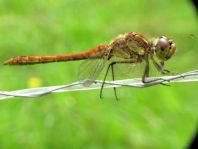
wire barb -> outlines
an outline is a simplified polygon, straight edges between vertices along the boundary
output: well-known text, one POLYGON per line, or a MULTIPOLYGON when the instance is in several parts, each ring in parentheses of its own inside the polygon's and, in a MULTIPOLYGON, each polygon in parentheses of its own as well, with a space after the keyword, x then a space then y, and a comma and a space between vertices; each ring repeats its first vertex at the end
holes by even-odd
MULTIPOLYGON (((68 92, 73 91, 88 90, 101 89, 101 85, 103 84, 103 80, 95 80, 93 84, 91 86, 87 87, 83 85, 86 80, 84 81, 75 82, 73 83, 64 85, 56 86, 52 86, 36 88, 27 89, 11 91, 0 91, 0 100, 7 99, 13 99, 13 97, 32 98, 43 96, 51 93, 58 92, 68 92)), ((161 84, 167 84, 175 82, 197 82, 198 80, 198 70, 195 70, 191 71, 180 74, 173 76, 154 77, 150 77, 149 79, 157 81, 152 81, 148 83, 142 83, 141 78, 136 78, 123 80, 109 81, 105 81, 104 89, 105 88, 110 88, 121 87, 125 86, 126 87, 130 87, 143 88, 161 84)))

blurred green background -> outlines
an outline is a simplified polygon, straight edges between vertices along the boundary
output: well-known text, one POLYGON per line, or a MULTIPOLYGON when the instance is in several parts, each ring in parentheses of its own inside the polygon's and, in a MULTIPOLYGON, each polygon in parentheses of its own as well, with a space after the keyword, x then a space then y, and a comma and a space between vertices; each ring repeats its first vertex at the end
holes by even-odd
MULTIPOLYGON (((131 88, 118 88, 118 95, 121 100, 117 102, 111 89, 104 89, 104 100, 99 100, 99 90, 60 93, 53 94, 34 99, 16 98, 12 100, 4 100, 0 101, 0 148, 97 148, 103 148, 166 149, 179 149, 186 148, 196 130, 198 118, 198 100, 197 83, 180 83, 173 84, 169 87, 163 86, 157 86, 143 89, 131 88)), ((82 51, 94 47, 99 44, 108 42, 120 34, 133 31, 149 34, 156 34, 160 33, 176 34, 182 37, 185 34, 198 34, 197 21, 195 10, 190 1, 184 0, 138 0, 134 1, 130 0, 91 0, 34 0, 30 1, 22 0, 0 0, 0 62, 17 55, 36 55, 59 54, 71 52, 82 51)), ((14 90, 32 87, 56 85, 66 84, 77 81, 77 75, 80 62, 68 62, 66 63, 54 63, 42 65, 22 66, 0 66, 1 71, 0 76, 0 90, 14 90)), ((197 57, 197 41, 194 41, 194 48, 181 48, 167 64, 168 69, 180 72, 190 71, 198 68, 197 57)), ((182 39, 181 42, 184 46, 191 44, 188 40, 182 39)))

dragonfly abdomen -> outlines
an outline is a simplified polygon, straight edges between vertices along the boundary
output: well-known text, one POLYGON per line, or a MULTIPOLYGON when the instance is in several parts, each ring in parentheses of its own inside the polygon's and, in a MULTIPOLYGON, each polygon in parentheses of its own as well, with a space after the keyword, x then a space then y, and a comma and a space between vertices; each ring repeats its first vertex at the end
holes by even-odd
POLYGON ((43 63, 60 62, 66 61, 77 60, 86 59, 87 57, 88 56, 83 56, 85 55, 78 53, 80 54, 73 54, 57 55, 41 56, 19 56, 11 58, 3 63, 6 65, 25 65, 38 64, 43 63))
POLYGON ((97 58, 102 57, 102 53, 104 53, 100 51, 102 50, 106 47, 104 45, 100 45, 102 46, 99 46, 90 50, 84 52, 69 54, 54 55, 42 56, 19 56, 11 58, 4 62, 4 65, 24 65, 39 64, 43 63, 60 62, 67 61, 80 60, 92 58, 97 58))

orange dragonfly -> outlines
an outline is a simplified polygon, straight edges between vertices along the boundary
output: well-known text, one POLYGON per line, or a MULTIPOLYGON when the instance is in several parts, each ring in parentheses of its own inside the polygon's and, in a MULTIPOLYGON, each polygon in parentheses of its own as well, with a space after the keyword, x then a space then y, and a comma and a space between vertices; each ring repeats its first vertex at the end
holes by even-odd
MULTIPOLYGON (((87 59, 96 60, 96 61, 92 66, 88 65, 80 70, 80 75, 82 80, 87 80, 86 85, 91 85, 94 81, 99 75, 107 63, 111 59, 114 57, 121 58, 118 60, 116 60, 109 63, 101 86, 100 94, 100 98, 102 98, 102 93, 105 82, 110 69, 112 73, 112 79, 115 80, 114 73, 114 66, 118 64, 135 64, 145 62, 144 71, 142 77, 142 82, 146 83, 157 80, 151 80, 149 81, 145 79, 149 76, 150 60, 161 74, 166 74, 171 72, 163 68, 164 62, 170 59, 176 50, 176 45, 173 40, 168 38, 164 36, 159 37, 153 40, 149 40, 141 34, 134 32, 130 32, 119 36, 107 44, 103 44, 96 47, 90 50, 82 52, 77 53, 56 55, 38 56, 19 56, 11 58, 4 62, 5 65, 26 65, 46 63, 57 62, 72 61, 79 60, 83 60, 87 59)), ((116 88, 114 88, 115 96, 117 100, 116 88)))

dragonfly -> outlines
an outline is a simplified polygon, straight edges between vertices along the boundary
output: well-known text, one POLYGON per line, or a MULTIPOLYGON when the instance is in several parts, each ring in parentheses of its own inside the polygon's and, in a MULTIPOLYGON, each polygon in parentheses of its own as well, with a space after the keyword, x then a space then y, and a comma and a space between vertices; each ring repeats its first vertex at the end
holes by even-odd
MULTIPOLYGON (((155 80, 148 80, 150 67, 151 63, 155 66, 156 70, 163 74, 167 74, 171 72, 164 68, 164 63, 171 58, 174 54, 176 50, 176 46, 175 42, 171 39, 165 36, 161 36, 154 39, 150 40, 143 35, 139 33, 135 32, 131 32, 120 35, 108 43, 99 45, 89 50, 82 52, 73 53, 56 55, 36 56, 19 56, 13 57, 5 61, 3 65, 27 65, 47 63, 56 62, 61 62, 70 61, 83 60, 87 61, 92 60, 92 64, 88 63, 81 67, 79 74, 83 80, 87 80, 85 86, 91 85, 101 73, 103 69, 107 66, 106 72, 105 72, 102 85, 101 86, 100 94, 100 98, 102 98, 103 89, 108 75, 110 70, 111 72, 113 82, 115 79, 114 70, 116 65, 123 65, 124 68, 126 66, 122 64, 135 64, 144 63, 144 70, 141 78, 143 83, 148 83, 152 81, 157 81, 155 80), (119 58, 119 60, 114 60, 110 62, 111 58, 119 58)), ((116 99, 118 99, 115 86, 114 88, 114 92, 116 99)))

